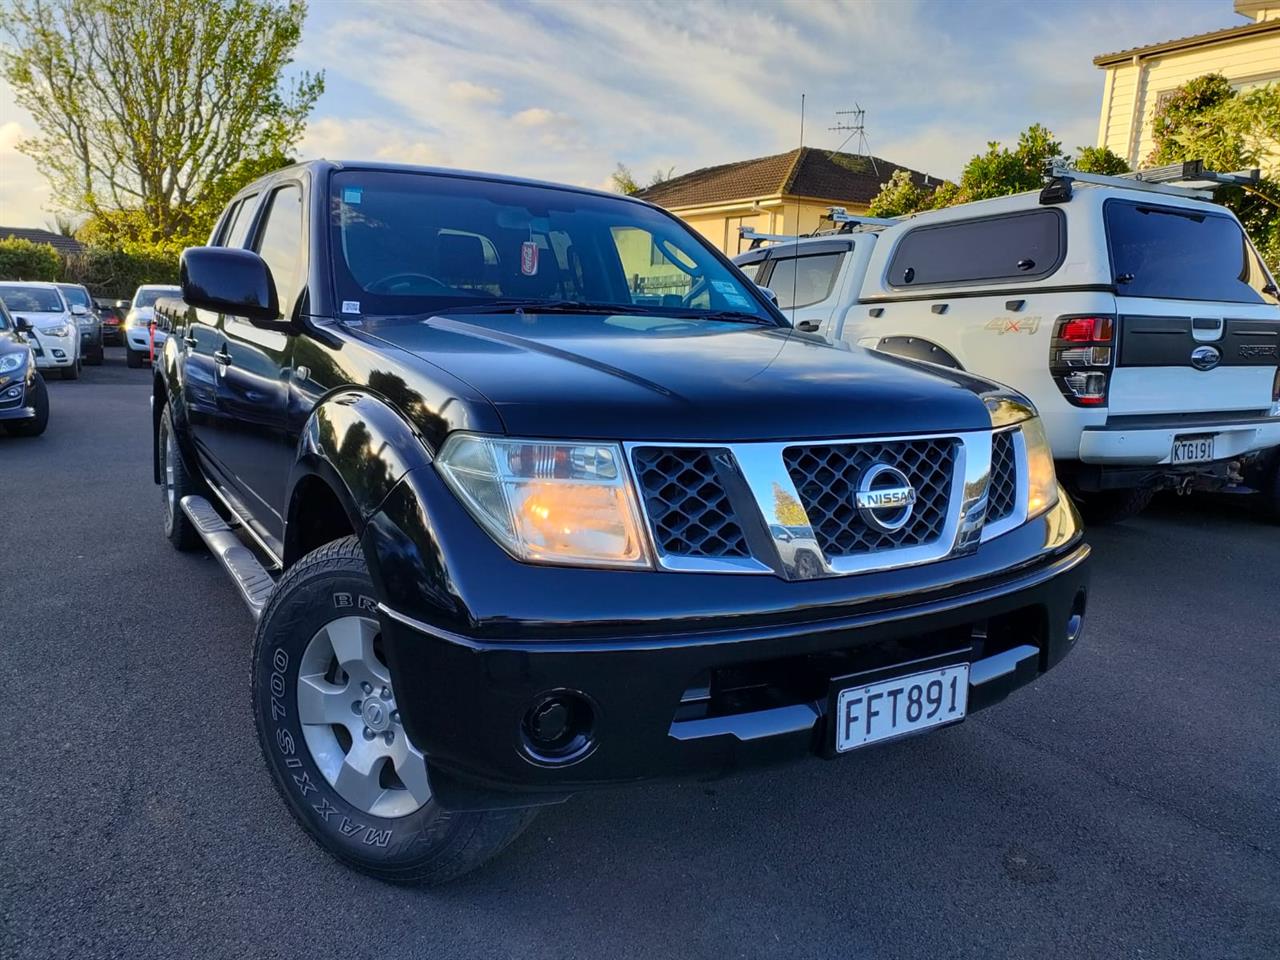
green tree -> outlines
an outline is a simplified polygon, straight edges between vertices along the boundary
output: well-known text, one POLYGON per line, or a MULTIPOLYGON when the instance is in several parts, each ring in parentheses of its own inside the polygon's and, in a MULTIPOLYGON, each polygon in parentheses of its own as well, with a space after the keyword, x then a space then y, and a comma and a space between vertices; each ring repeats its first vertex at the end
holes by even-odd
MULTIPOLYGON (((1011 149, 995 141, 989 142, 986 152, 973 156, 965 166, 958 183, 943 181, 933 189, 917 186, 905 170, 897 170, 869 205, 869 213, 874 216, 897 216, 1041 188, 1049 165, 1055 161, 1074 162, 1062 152, 1062 145, 1045 126, 1035 124, 1020 134, 1017 146, 1011 149)), ((1128 168, 1122 159, 1106 148, 1082 147, 1074 163, 1080 170, 1106 174, 1126 172, 1128 168)))
POLYGON ((1072 162, 1072 166, 1076 169, 1083 172, 1106 175, 1116 175, 1130 172, 1130 168, 1125 160, 1114 153, 1107 147, 1080 147, 1077 155, 1072 162))
POLYGON ((618 161, 614 172, 610 175, 613 187, 616 192, 628 195, 633 195, 639 192, 642 188, 636 180, 629 167, 618 161))
POLYGON ((1259 167, 1265 176, 1255 186, 1219 188, 1214 197, 1235 212, 1273 270, 1280 269, 1280 84, 1272 84, 1238 93, 1221 74, 1209 74, 1192 79, 1177 89, 1158 111, 1152 123, 1155 146, 1149 162, 1157 165, 1202 159, 1209 168, 1225 172, 1259 167))
POLYGON ((285 157, 301 137, 307 116, 324 88, 323 75, 301 72, 289 81, 283 75, 300 40, 307 5, 301 0, 8 0, 0 9, 0 32, 9 42, 0 54, 0 75, 12 86, 16 101, 33 115, 40 132, 18 146, 38 163, 50 182, 57 206, 92 218, 94 238, 113 243, 156 244, 203 239, 215 215, 216 198, 226 194, 228 177, 250 165, 285 157))

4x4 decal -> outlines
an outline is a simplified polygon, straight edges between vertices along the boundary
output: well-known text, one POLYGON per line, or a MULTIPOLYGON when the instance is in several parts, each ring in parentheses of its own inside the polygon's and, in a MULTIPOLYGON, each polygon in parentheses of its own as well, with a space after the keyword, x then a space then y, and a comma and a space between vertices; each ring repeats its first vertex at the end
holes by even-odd
POLYGON ((994 317, 985 324, 985 328, 993 331, 999 335, 1024 333, 1030 335, 1036 334, 1041 326, 1042 318, 1038 316, 1028 317, 994 317))

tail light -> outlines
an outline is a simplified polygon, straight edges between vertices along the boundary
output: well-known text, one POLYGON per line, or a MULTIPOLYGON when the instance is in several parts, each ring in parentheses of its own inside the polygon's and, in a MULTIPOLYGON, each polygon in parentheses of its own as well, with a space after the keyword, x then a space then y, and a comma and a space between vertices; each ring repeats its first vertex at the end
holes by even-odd
POLYGON ((1110 316, 1091 316, 1060 317, 1055 323, 1050 356, 1050 371, 1067 401, 1077 406, 1102 406, 1106 404, 1115 351, 1115 318, 1110 316))

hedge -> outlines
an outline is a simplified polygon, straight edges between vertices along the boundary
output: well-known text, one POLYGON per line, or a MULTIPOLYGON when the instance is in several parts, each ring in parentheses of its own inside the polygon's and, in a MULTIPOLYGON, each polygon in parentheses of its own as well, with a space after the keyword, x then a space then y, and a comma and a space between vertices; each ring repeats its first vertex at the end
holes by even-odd
POLYGON ((147 254, 128 253, 122 250, 91 246, 83 253, 63 257, 51 246, 22 239, 0 239, 0 280, 30 280, 74 282, 85 285, 94 297, 109 299, 130 299, 137 287, 146 283, 176 283, 178 278, 177 258, 147 254))
POLYGON ((62 258, 52 246, 18 238, 0 239, 0 280, 54 281, 60 279, 63 268, 62 258))

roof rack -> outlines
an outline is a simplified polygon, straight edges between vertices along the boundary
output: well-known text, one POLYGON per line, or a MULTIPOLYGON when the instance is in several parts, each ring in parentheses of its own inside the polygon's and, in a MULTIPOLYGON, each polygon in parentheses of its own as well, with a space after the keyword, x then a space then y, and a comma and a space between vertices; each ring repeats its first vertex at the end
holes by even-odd
POLYGON ((824 230, 820 229, 798 235, 790 234, 773 234, 757 232, 753 227, 739 226, 740 239, 750 240, 749 250, 758 249, 763 243, 778 243, 789 242, 793 243, 797 240, 835 234, 849 233, 860 227, 880 228, 900 223, 899 219, 873 217, 847 213, 846 208, 839 206, 830 206, 822 219, 831 221, 835 225, 833 229, 824 230))
POLYGON ((849 214, 845 207, 835 206, 830 206, 824 219, 828 219, 835 223, 841 232, 850 232, 854 226, 871 226, 882 227, 892 225, 899 222, 897 219, 849 214))
POLYGON ((1051 204, 1065 202, 1071 199, 1073 182, 1140 190, 1169 195, 1202 199, 1212 199, 1215 188, 1225 185, 1244 185, 1257 183, 1260 178, 1260 169, 1221 173, 1206 169, 1202 160, 1193 160, 1124 174, 1108 175, 1081 172, 1060 161, 1054 161, 1050 166, 1040 197, 1041 204, 1051 204))

